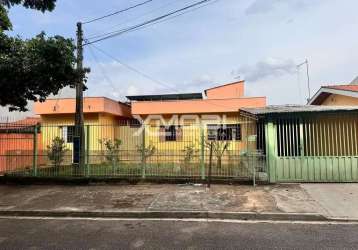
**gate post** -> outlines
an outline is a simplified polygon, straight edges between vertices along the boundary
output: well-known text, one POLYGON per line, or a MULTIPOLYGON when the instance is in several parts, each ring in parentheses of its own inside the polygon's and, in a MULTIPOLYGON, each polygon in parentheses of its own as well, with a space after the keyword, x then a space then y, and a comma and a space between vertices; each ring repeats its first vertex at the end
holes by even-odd
POLYGON ((87 125, 86 128, 86 156, 85 160, 86 164, 85 162, 86 168, 86 177, 89 177, 90 175, 90 167, 89 160, 90 152, 89 154, 90 144, 90 125, 87 125))
POLYGON ((200 124, 200 159, 201 175, 201 179, 204 180, 205 180, 205 142, 204 129, 202 124, 200 124))
POLYGON ((37 177, 37 173, 38 157, 38 142, 37 138, 38 132, 38 125, 37 123, 34 127, 33 142, 33 176, 37 177))
POLYGON ((146 154, 145 149, 146 151, 145 140, 145 126, 143 123, 142 138, 142 145, 141 152, 142 156, 141 154, 142 160, 142 179, 145 179, 146 177, 146 154))
POLYGON ((271 183, 275 183, 276 181, 276 177, 275 150, 275 139, 276 141, 275 133, 275 129, 276 129, 272 120, 270 120, 265 126, 266 133, 267 137, 266 146, 267 152, 266 150, 267 157, 266 161, 268 174, 269 174, 269 182, 271 183))

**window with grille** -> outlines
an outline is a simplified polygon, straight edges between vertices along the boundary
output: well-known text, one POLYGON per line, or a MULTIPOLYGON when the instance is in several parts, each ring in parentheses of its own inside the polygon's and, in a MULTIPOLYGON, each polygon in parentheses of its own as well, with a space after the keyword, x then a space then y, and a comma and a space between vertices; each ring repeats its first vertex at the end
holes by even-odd
POLYGON ((217 140, 222 141, 237 140, 241 140, 241 125, 239 124, 209 124, 211 125, 207 125, 207 136, 208 140, 217 140))
POLYGON ((67 143, 73 143, 73 139, 75 130, 75 126, 65 126, 63 127, 62 128, 62 136, 63 140, 67 143))
POLYGON ((182 136, 182 130, 181 126, 169 125, 171 126, 161 126, 160 129, 159 138, 160 136, 160 141, 177 141, 181 140, 182 136))

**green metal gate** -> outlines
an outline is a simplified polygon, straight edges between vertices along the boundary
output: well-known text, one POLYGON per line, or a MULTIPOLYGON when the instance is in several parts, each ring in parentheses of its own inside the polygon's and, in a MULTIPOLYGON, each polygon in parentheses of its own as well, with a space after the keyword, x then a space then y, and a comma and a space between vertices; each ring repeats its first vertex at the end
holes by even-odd
POLYGON ((272 117, 266 125, 267 147, 270 182, 358 182, 358 118, 357 113, 340 113, 332 114, 316 113, 314 114, 289 114, 272 117))

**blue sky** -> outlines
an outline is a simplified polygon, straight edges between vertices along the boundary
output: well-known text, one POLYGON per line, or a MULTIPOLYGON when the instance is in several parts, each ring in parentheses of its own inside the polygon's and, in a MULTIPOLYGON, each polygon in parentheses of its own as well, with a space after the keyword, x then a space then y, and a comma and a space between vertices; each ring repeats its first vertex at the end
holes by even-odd
MULTIPOLYGON (((357 12, 358 4, 357 0, 218 0, 208 6, 159 24, 95 44, 121 61, 154 78, 157 82, 152 81, 128 69, 121 64, 93 49, 85 47, 85 65, 91 68, 86 96, 105 96, 120 100, 126 95, 141 94, 201 91, 205 88, 232 81, 239 76, 246 81, 246 94, 250 96, 267 96, 269 104, 303 103, 307 95, 306 80, 303 68, 298 74, 295 66, 308 58, 310 65, 312 92, 316 91, 320 85, 349 83, 358 73, 358 34, 357 30, 358 18, 357 12)), ((65 0, 58 0, 56 9, 50 13, 43 13, 18 7, 10 8, 10 14, 14 27, 12 34, 24 37, 31 37, 43 31, 51 35, 57 34, 75 38, 76 21, 83 21, 115 11, 143 1, 144 0, 109 0, 105 1, 65 0)), ((84 26, 85 37, 126 27, 157 16, 194 2, 194 0, 153 0, 152 2, 135 10, 84 26)), ((60 97, 74 96, 73 90, 63 90, 60 97)))

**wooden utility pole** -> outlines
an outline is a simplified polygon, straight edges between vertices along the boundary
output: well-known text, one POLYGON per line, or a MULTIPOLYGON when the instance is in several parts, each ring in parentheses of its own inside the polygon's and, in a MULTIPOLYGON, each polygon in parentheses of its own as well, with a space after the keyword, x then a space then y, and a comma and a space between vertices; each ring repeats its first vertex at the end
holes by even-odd
MULTIPOLYGON (((73 160, 74 164, 76 164, 79 169, 83 169, 85 160, 85 137, 84 126, 83 103, 83 78, 82 76, 76 84, 76 104, 75 121, 74 142, 73 140, 74 146, 73 144, 74 149, 73 160)), ((77 69, 82 72, 83 69, 83 36, 82 23, 78 21, 77 26, 77 69)), ((78 175, 81 172, 77 172, 78 175)))

